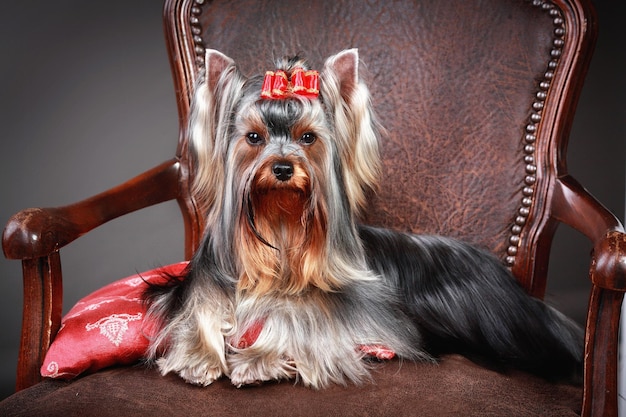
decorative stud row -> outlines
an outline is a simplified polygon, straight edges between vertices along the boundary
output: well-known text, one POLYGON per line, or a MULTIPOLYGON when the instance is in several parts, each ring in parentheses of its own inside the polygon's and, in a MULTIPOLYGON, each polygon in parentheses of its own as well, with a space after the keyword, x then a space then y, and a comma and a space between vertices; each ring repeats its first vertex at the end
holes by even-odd
POLYGON ((519 207, 513 224, 510 230, 507 252, 505 260, 507 265, 512 266, 515 262, 521 240, 521 233, 528 219, 533 200, 537 178, 536 149, 537 131, 542 118, 542 114, 550 86, 554 76, 554 72, 558 66, 564 44, 564 37, 566 32, 565 23, 560 10, 549 1, 543 0, 527 0, 532 6, 540 8, 549 14, 552 19, 554 27, 552 48, 550 52, 550 59, 543 77, 539 83, 531 108, 523 138, 524 148, 523 162, 525 167, 524 185, 521 192, 521 203, 519 207))
POLYGON ((196 65, 199 67, 204 64, 205 48, 202 38, 202 30, 201 23, 199 17, 202 12, 202 7, 205 3, 205 0, 194 0, 194 3, 191 8, 190 13, 189 20, 191 31, 193 38, 195 57, 196 65))

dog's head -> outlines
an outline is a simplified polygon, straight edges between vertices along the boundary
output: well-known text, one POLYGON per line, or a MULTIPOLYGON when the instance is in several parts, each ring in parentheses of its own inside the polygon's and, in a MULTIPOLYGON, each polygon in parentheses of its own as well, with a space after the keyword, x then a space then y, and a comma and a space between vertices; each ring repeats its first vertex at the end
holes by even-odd
POLYGON ((318 79, 306 62, 296 57, 279 60, 276 68, 265 76, 245 77, 230 58, 214 50, 207 50, 204 71, 200 74, 193 101, 189 134, 196 157, 195 193, 208 209, 207 227, 219 244, 233 251, 243 280, 256 287, 262 282, 294 279, 288 286, 292 293, 312 284, 327 290, 339 285, 327 277, 311 283, 312 275, 319 275, 320 262, 328 263, 330 246, 336 246, 339 241, 352 241, 339 251, 357 252, 354 225, 355 217, 363 209, 368 191, 375 187, 379 169, 378 141, 367 88, 358 78, 358 52, 354 49, 342 52, 327 59, 318 79), (264 281, 262 276, 273 276, 264 281))

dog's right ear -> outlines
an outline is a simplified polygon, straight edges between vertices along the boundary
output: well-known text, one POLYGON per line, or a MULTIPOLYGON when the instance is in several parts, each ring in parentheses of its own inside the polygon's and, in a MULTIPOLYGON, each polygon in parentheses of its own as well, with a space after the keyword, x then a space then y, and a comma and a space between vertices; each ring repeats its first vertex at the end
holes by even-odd
POLYGON ((209 89, 214 92, 221 75, 230 67, 235 67, 235 61, 217 50, 211 49, 207 49, 205 55, 205 81, 209 89))
POLYGON ((224 156, 228 153, 230 120, 235 105, 240 96, 245 79, 238 70, 233 60, 222 53, 212 49, 207 49, 205 55, 205 64, 196 81, 190 108, 189 124, 188 128, 190 146, 195 156, 195 172, 193 188, 193 192, 197 200, 204 210, 217 210, 222 199, 223 185, 225 168, 224 163, 224 156))

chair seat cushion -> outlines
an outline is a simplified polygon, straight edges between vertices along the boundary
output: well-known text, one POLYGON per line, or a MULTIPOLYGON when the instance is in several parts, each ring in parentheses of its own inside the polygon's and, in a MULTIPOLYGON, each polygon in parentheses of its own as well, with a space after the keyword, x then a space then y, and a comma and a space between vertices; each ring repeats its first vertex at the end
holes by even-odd
POLYGON ((48 379, 32 387, 17 393, 0 403, 0 415, 7 416, 141 416, 326 416, 556 416, 569 416, 580 415, 582 392, 580 387, 562 384, 554 384, 522 372, 501 374, 480 367, 461 356, 449 355, 443 357, 438 365, 413 363, 394 360, 381 364, 373 373, 373 382, 359 386, 336 386, 316 391, 288 381, 247 388, 235 388, 224 378, 207 387, 199 387, 187 384, 174 374, 161 376, 156 369, 139 366, 115 367, 84 376, 70 382, 48 379))

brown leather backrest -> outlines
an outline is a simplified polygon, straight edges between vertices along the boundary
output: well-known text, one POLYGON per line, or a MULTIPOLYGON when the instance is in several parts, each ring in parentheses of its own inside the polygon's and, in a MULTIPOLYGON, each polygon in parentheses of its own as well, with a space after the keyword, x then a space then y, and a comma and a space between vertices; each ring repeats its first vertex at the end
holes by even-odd
POLYGON ((318 69, 326 57, 346 48, 358 47, 378 118, 388 133, 382 140, 384 167, 380 190, 363 221, 397 229, 454 236, 489 248, 510 265, 530 289, 537 266, 518 258, 533 258, 541 239, 550 240, 553 229, 545 226, 544 213, 549 211, 550 178, 556 176, 561 151, 565 146, 567 133, 586 66, 578 63, 579 23, 580 5, 564 1, 487 0, 481 1, 456 0, 374 1, 339 0, 317 1, 289 1, 171 0, 168 13, 178 17, 171 30, 178 31, 179 39, 169 41, 174 50, 173 65, 177 76, 181 121, 185 122, 188 92, 205 47, 217 49, 234 59, 245 74, 252 75, 272 68, 275 58, 296 53, 304 55, 318 69), (544 221, 541 227, 532 229, 527 224, 544 221))

